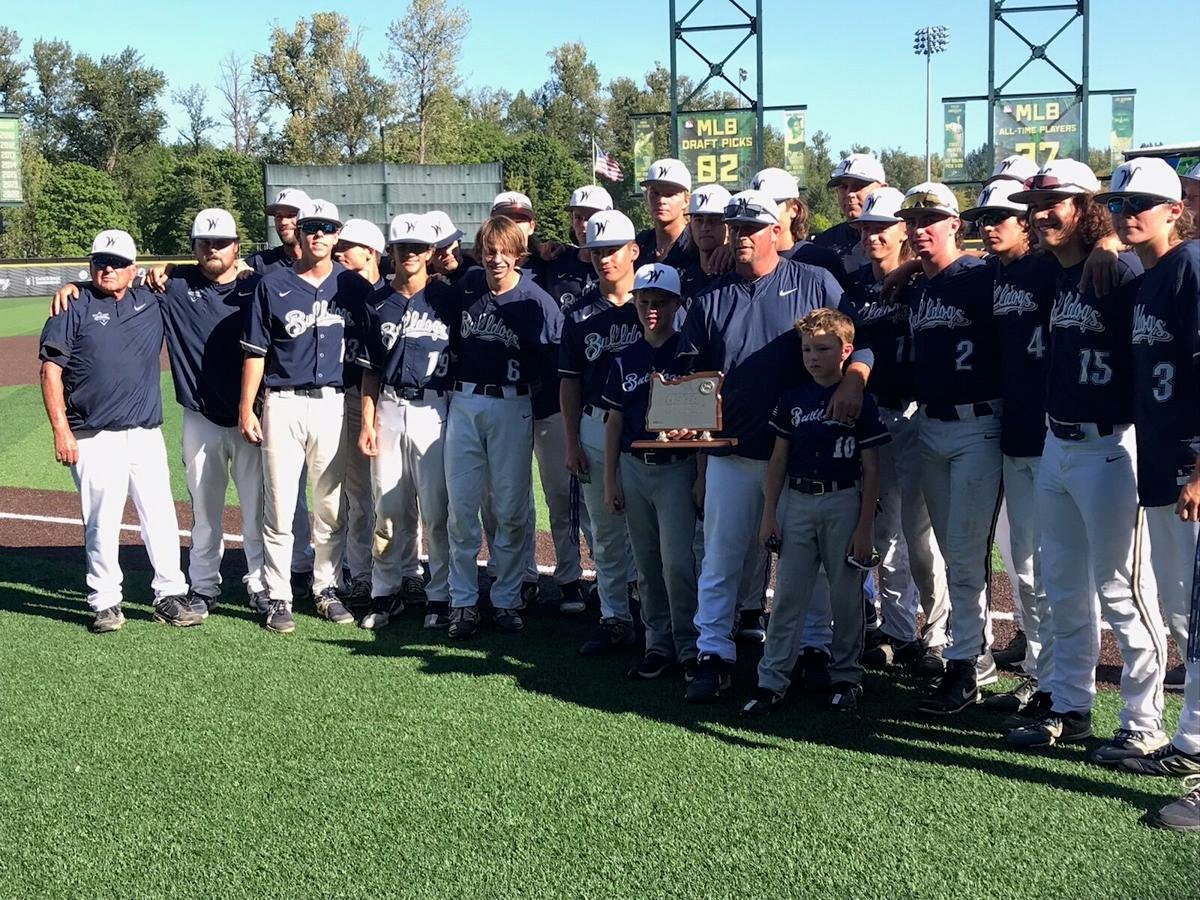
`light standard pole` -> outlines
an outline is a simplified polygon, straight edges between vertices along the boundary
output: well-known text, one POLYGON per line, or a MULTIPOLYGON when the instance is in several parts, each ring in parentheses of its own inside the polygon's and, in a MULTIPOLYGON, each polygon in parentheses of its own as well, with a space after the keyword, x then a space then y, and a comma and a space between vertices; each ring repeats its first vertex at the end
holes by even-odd
POLYGON ((913 48, 916 55, 926 57, 926 116, 925 139, 926 181, 931 180, 930 128, 931 106, 931 59, 934 54, 945 51, 948 47, 949 31, 947 26, 935 25, 921 28, 915 31, 913 48))

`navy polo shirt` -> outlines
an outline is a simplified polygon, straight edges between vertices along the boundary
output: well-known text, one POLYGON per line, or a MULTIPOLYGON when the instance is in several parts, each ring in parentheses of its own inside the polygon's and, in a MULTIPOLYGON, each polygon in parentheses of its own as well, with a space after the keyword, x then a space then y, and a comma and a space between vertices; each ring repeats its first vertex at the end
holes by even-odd
MULTIPOLYGON (((691 371, 720 371, 725 373, 723 388, 723 437, 736 437, 739 443, 732 450, 714 451, 714 455, 732 452, 751 459, 768 460, 773 442, 767 423, 776 400, 786 389, 808 380, 794 323, 808 313, 820 307, 838 309, 843 292, 831 274, 825 270, 781 259, 775 269, 753 282, 733 272, 721 277, 709 291, 694 298, 684 323, 685 351, 695 355, 691 371)), ((869 350, 859 350, 851 359, 871 365, 873 357, 869 350)))
POLYGON ((146 289, 130 288, 119 301, 86 284, 64 313, 47 319, 39 341, 39 360, 62 367, 67 421, 73 431, 124 430, 134 428, 155 428, 163 423, 159 368, 164 332, 163 312, 156 296, 146 289))
POLYGON ((1046 430, 1044 401, 1049 353, 1048 327, 1058 265, 1052 256, 1031 252, 1005 266, 997 257, 988 258, 994 269, 993 312, 1000 344, 1002 398, 1004 403, 1001 419, 1001 445, 1004 454, 1015 457, 1042 456, 1046 430))
POLYGON ((199 266, 178 267, 161 297, 165 320, 167 341, 176 397, 181 406, 200 413, 217 425, 228 427, 237 425, 243 357, 240 343, 257 286, 257 276, 220 285, 206 278, 199 266))
POLYGON ((783 257, 797 262, 815 266, 829 271, 844 289, 848 282, 846 268, 841 256, 830 248, 821 246, 807 240, 795 243, 790 249, 780 253, 783 257))
POLYGON ((1200 435, 1200 392, 1196 368, 1200 359, 1200 242, 1193 240, 1176 245, 1140 278, 1133 309, 1132 340, 1138 491, 1141 504, 1148 507, 1174 504, 1178 498, 1180 484, 1190 476, 1196 458, 1189 445, 1200 435))
POLYGON ((262 275, 282 269, 292 269, 297 261, 288 247, 280 245, 256 252, 244 258, 244 262, 251 267, 256 274, 262 275))
POLYGON ((1049 324, 1050 350, 1046 402, 1047 413, 1059 422, 1073 423, 1084 422, 1109 426, 1133 423, 1132 308, 1143 266, 1133 253, 1120 253, 1118 259, 1119 286, 1102 298, 1078 290, 1084 262, 1058 271, 1049 324))
POLYGON ((581 398, 584 405, 598 404, 607 381, 612 358, 624 349, 640 340, 643 330, 632 297, 620 306, 612 304, 597 287, 589 290, 572 309, 565 311, 558 372, 562 377, 581 381, 581 398))
POLYGON ((569 245, 559 256, 544 265, 544 284, 547 292, 564 311, 579 300, 589 288, 598 283, 598 277, 591 262, 579 259, 579 248, 569 245))
POLYGON ((992 313, 993 295, 993 273, 990 265, 978 258, 963 255, 930 279, 922 275, 903 293, 912 313, 910 321, 914 341, 916 397, 919 402, 933 406, 962 405, 999 399, 1001 395, 999 365, 999 341, 992 313))
POLYGON ((456 381, 497 386, 542 384, 555 373, 562 322, 561 312, 550 296, 535 284, 529 273, 523 271, 519 282, 514 288, 500 295, 494 295, 488 286, 484 270, 475 267, 458 283, 460 311, 459 338, 454 363, 456 381))
POLYGON ((826 417, 826 409, 838 385, 821 386, 811 382, 786 390, 772 413, 770 427, 774 434, 789 442, 787 473, 790 477, 800 477, 824 481, 853 481, 862 476, 861 451, 888 443, 892 438, 880 419, 874 399, 866 393, 860 415, 852 425, 826 417))
POLYGON ((386 283, 375 292, 366 307, 364 350, 356 362, 371 368, 379 374, 381 384, 397 388, 452 390, 451 355, 451 332, 459 320, 456 291, 443 282, 430 280, 424 289, 409 298, 395 291, 386 283))
MULTIPOLYGON (((658 372, 666 379, 678 378, 690 374, 691 355, 679 355, 684 343, 681 333, 676 332, 657 348, 642 338, 622 350, 613 357, 600 401, 604 408, 622 412, 621 451, 630 452, 634 441, 657 439, 657 433, 647 431, 645 426, 648 409, 652 373, 658 372)), ((664 445, 663 449, 670 450, 670 445, 664 445)))
POLYGON ((868 388, 881 406, 894 410, 906 407, 915 398, 915 378, 912 335, 909 320, 909 308, 906 302, 897 296, 885 301, 881 295, 881 282, 876 280, 872 266, 867 264, 851 275, 839 309, 856 321, 855 347, 872 350, 874 362, 868 388))
POLYGON ((278 269, 262 277, 257 286, 242 346, 248 355, 266 357, 264 384, 270 389, 345 386, 343 369, 348 340, 358 339, 355 322, 359 321, 372 286, 361 276, 335 262, 329 275, 317 287, 303 279, 292 269, 278 269))

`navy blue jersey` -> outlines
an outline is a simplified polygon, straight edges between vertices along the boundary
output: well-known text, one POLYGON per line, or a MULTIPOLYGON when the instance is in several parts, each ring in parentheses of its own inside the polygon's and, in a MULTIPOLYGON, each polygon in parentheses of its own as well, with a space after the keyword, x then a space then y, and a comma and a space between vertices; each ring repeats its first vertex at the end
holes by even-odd
POLYGON ((577 302, 589 288, 598 283, 598 278, 591 262, 580 259, 578 248, 569 245, 558 257, 545 264, 544 275, 545 290, 563 310, 577 302))
POLYGON ((198 266, 177 267, 161 298, 165 320, 167 341, 176 397, 181 406, 200 413, 214 423, 223 427, 237 426, 243 358, 241 342, 259 279, 255 276, 221 285, 209 280, 198 266))
POLYGON ((861 245, 859 232, 848 222, 842 222, 812 237, 812 244, 832 250, 841 258, 844 267, 848 272, 853 271, 869 261, 861 245))
POLYGON ((73 431, 116 430, 157 427, 163 422, 159 371, 164 332, 163 312, 156 296, 146 289, 131 287, 119 301, 85 285, 67 311, 47 320, 39 340, 39 359, 62 367, 67 421, 73 431))
POLYGON ((1047 380, 1046 409, 1052 418, 1065 423, 1092 423, 1109 426, 1132 423, 1133 417, 1132 349, 1131 342, 1133 300, 1144 268, 1133 253, 1121 253, 1118 259, 1119 287, 1102 298, 1078 289, 1084 262, 1058 271, 1050 320, 1050 355, 1047 380))
POLYGON ((1197 376, 1197 365, 1200 360, 1200 241, 1192 240, 1175 246, 1141 277, 1133 307, 1132 344, 1139 503, 1147 507, 1174 504, 1178 498, 1180 484, 1190 476, 1196 459, 1189 446, 1200 434, 1200 387, 1197 376))
MULTIPOLYGON (((722 436, 738 438, 738 445, 731 451, 744 457, 763 460, 769 458, 772 441, 767 425, 773 405, 784 390, 809 378, 802 362, 799 337, 794 328, 795 322, 818 307, 838 309, 843 291, 828 271, 782 259, 773 271, 752 282, 733 272, 721 277, 709 291, 694 298, 688 311, 683 330, 687 351, 695 355, 692 371, 724 371, 722 436)), ((854 359, 870 365, 873 358, 868 351, 857 351, 854 359)))
POLYGON ((244 258, 244 262, 251 267, 256 274, 262 275, 282 269, 292 269, 297 261, 290 248, 282 245, 255 252, 244 258))
POLYGON ((636 242, 639 248, 638 266, 658 262, 681 270, 697 259, 697 252, 691 242, 690 230, 685 228, 662 259, 656 259, 657 246, 656 233, 652 227, 637 233, 636 242))
POLYGON ((888 302, 881 298, 881 282, 876 280, 872 266, 868 264, 850 275, 840 309, 856 321, 855 347, 872 350, 874 362, 868 388, 880 405, 893 409, 902 409, 915 398, 915 377, 909 307, 903 299, 894 295, 888 302))
POLYGON ((931 278, 922 275, 902 294, 910 307, 914 347, 916 396, 919 403, 936 406, 971 404, 1000 398, 999 343, 992 312, 993 296, 993 273, 990 265, 973 256, 962 256, 931 278))
POLYGON ((1055 282, 1059 267, 1053 257, 1033 251, 1007 265, 1002 264, 998 256, 987 259, 994 271, 993 314, 1000 344, 1001 395, 1004 403, 1001 419, 1001 442, 1003 454, 1015 457, 1042 456, 1046 430, 1044 402, 1049 355, 1048 329, 1055 282))
POLYGON ((775 435, 789 442, 787 476, 827 481, 853 481, 862 476, 861 451, 890 442, 891 436, 881 421, 874 399, 866 393, 860 414, 852 425, 826 417, 826 409, 838 385, 821 386, 811 381, 785 391, 772 413, 769 427, 775 435))
MULTIPOLYGON (((649 402, 651 375, 657 371, 666 379, 679 378, 691 373, 691 355, 679 355, 685 341, 677 331, 657 348, 643 338, 625 348, 613 357, 600 402, 604 408, 619 411, 623 414, 621 441, 621 451, 630 452, 634 441, 657 439, 657 433, 647 431, 645 426, 649 402)), ((664 449, 671 449, 669 445, 664 445, 664 449)))
POLYGON ((845 288, 848 282, 847 271, 842 257, 831 248, 818 245, 808 240, 795 243, 790 249, 781 253, 784 258, 825 269, 834 275, 839 284, 845 288))
POLYGON ((705 273, 701 266, 698 256, 679 271, 681 286, 681 293, 684 305, 690 304, 691 299, 709 290, 724 275, 720 274, 712 275, 705 273))
POLYGON ((335 262, 331 272, 318 287, 313 285, 287 267, 265 274, 258 283, 242 346, 248 355, 266 357, 264 384, 270 389, 332 386, 345 387, 344 372, 348 344, 359 339, 358 331, 371 285, 359 275, 335 262))
POLYGON ((431 280, 426 287, 409 298, 393 290, 386 282, 376 290, 365 307, 364 350, 355 361, 379 373, 380 384, 397 388, 448 390, 452 388, 451 357, 451 336, 453 328, 459 321, 456 291, 444 282, 431 280))
POLYGON ((348 389, 357 389, 361 387, 363 370, 359 362, 365 352, 366 336, 365 332, 366 322, 366 307, 375 302, 379 302, 379 292, 387 287, 388 280, 382 276, 377 282, 370 286, 369 292, 361 305, 346 308, 343 312, 346 322, 346 334, 343 373, 343 386, 348 389))
POLYGON ((461 311, 458 340, 454 363, 456 380, 470 383, 499 386, 514 385, 540 385, 551 382, 557 368, 557 345, 561 336, 562 313, 548 294, 534 283, 528 272, 523 272, 520 280, 514 288, 500 295, 493 294, 488 286, 484 269, 475 267, 459 283, 459 307, 461 311))
POLYGON ((597 404, 607 383, 608 372, 613 356, 642 338, 643 330, 632 298, 619 306, 615 305, 596 288, 592 288, 575 306, 565 312, 564 316, 558 373, 562 377, 581 381, 581 396, 583 405, 597 404))

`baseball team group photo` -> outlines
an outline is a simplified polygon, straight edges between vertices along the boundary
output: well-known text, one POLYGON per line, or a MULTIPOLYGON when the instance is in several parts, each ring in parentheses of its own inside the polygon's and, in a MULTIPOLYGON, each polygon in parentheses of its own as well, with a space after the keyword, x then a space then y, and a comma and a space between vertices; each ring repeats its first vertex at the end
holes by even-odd
POLYGON ((411 0, 404 9, 236 15, 238 38, 205 21, 175 55, 184 18, 146 26, 137 44, 89 12, 76 26, 40 8, 0 25, 0 521, 1 744, 0 896, 841 896, 1198 897, 1200 880, 1200 134, 1181 108, 1180 70, 1127 67, 1134 43, 1182 44, 1188 4, 1155 0, 1145 22, 1129 23, 1116 0, 1029 4, 979 0, 949 9, 871 4, 858 47, 815 46, 847 25, 831 4, 671 0, 583 26, 541 7, 411 0), (935 78, 946 127, 932 125, 935 78))

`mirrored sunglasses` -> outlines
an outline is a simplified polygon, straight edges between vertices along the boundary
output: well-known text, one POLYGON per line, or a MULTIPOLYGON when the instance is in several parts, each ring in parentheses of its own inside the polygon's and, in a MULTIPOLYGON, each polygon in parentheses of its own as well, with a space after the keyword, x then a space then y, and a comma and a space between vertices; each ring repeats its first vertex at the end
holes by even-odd
POLYGON ((1139 215, 1157 206, 1169 202, 1161 198, 1148 195, 1126 195, 1124 196, 1116 196, 1108 198, 1105 205, 1110 214, 1117 214, 1128 213, 1134 215, 1139 215))
POLYGON ((933 192, 923 192, 906 196, 903 201, 901 206, 901 210, 931 209, 937 209, 942 210, 946 209, 946 205, 943 199, 933 192))
POLYGON ((996 227, 1003 223, 1004 221, 1017 215, 1016 211, 1011 211, 1000 209, 995 209, 978 213, 975 217, 975 221, 978 227, 996 227))
POLYGON ((337 233, 340 227, 334 222, 315 220, 307 220, 300 225, 301 231, 308 235, 314 235, 320 233, 330 235, 337 233))

